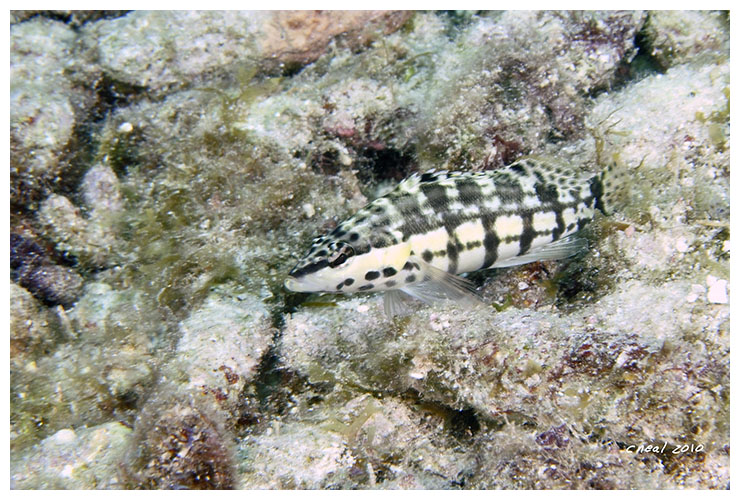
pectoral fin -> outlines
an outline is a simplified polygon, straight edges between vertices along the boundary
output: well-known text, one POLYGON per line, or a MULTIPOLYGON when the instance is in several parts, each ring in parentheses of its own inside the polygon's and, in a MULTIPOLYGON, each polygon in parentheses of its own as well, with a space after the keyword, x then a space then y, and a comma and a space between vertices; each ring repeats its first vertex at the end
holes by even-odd
POLYGON ((448 273, 430 265, 424 261, 412 256, 409 260, 419 265, 422 277, 418 282, 400 290, 405 293, 428 304, 434 304, 446 301, 451 301, 468 308, 483 305, 484 303, 477 293, 475 285, 467 279, 448 273))
POLYGON ((406 303, 406 301, 411 299, 404 299, 405 295, 401 290, 390 290, 384 294, 384 310, 387 317, 391 318, 397 316, 406 316, 410 314, 411 310, 406 303))

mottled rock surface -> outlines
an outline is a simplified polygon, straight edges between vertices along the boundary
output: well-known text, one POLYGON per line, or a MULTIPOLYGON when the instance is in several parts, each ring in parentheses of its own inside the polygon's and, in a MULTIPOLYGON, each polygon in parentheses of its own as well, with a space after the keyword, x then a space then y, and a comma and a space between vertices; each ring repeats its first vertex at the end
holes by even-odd
POLYGON ((256 374, 260 360, 269 347, 274 333, 268 311, 261 302, 250 296, 234 298, 210 295, 201 308, 193 312, 181 325, 182 336, 178 341, 177 347, 178 363, 191 367, 187 372, 190 381, 184 386, 188 390, 195 391, 210 395, 222 406, 229 406, 231 414, 239 404, 239 398, 246 384, 252 382, 256 374))
POLYGON ((33 360, 43 348, 53 345, 54 341, 53 331, 49 323, 48 315, 28 291, 14 283, 10 283, 10 358, 11 364, 21 365, 28 360, 33 360))
POLYGON ((188 86, 195 80, 242 65, 253 65, 265 60, 275 60, 283 64, 306 64, 314 61, 325 52, 331 39, 341 34, 347 38, 349 47, 359 48, 380 34, 394 31, 409 17, 409 13, 372 11, 139 11, 133 12, 114 20, 105 20, 85 26, 83 41, 97 50, 99 64, 111 78, 134 87, 145 88, 161 93, 188 86), (139 40, 136 44, 130 44, 131 39, 139 40))
POLYGON ((118 422, 110 422, 88 428, 81 428, 76 431, 70 428, 62 429, 45 439, 23 454, 22 458, 11 467, 11 489, 59 489, 70 490, 118 488, 120 484, 119 468, 125 444, 131 433, 130 429, 118 422))
POLYGON ((70 27, 58 21, 37 17, 10 27, 10 100, 11 204, 31 207, 43 193, 48 193, 50 186, 58 182, 60 174, 71 166, 66 162, 71 155, 69 148, 75 145, 75 130, 96 100, 91 88, 99 74, 96 67, 76 47, 77 35, 70 27))

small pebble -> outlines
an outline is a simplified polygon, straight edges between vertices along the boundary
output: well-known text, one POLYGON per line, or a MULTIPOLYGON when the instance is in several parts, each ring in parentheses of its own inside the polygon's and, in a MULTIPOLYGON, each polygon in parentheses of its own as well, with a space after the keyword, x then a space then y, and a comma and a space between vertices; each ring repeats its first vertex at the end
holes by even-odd
POLYGON ((676 248, 679 252, 684 253, 688 251, 689 249, 689 245, 686 239, 687 238, 680 237, 676 243, 676 248))
POLYGON ((65 465, 59 475, 65 478, 71 478, 74 472, 74 468, 72 465, 69 464, 65 465))
POLYGON ((309 217, 309 218, 314 216, 316 212, 314 206, 310 203, 306 203, 302 205, 303 210, 307 217, 309 217))
POLYGON ((75 441, 77 437, 73 429, 62 429, 54 434, 53 438, 56 443, 61 444, 65 444, 70 443, 75 441))
POLYGON ((351 165, 352 163, 352 158, 344 152, 340 152, 339 157, 339 161, 342 165, 347 166, 351 165))
POLYGON ((727 304, 729 301, 727 293, 727 280, 717 278, 711 275, 708 275, 706 281, 709 289, 707 293, 707 299, 710 303, 721 304, 727 304))
POLYGON ((94 212, 102 215, 120 211, 123 207, 123 199, 119 187, 119 181, 114 171, 110 166, 103 164, 97 164, 89 169, 84 176, 80 185, 80 189, 85 205, 94 212))

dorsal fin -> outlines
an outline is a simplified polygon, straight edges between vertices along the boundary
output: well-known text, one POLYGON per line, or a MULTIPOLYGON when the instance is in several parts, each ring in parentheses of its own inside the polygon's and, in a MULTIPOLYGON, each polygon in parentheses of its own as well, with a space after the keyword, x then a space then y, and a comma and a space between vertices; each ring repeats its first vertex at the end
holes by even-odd
POLYGON ((420 184, 434 182, 445 179, 449 176, 449 172, 446 170, 437 170, 433 169, 423 172, 415 172, 398 184, 397 189, 404 191, 412 191, 420 184))

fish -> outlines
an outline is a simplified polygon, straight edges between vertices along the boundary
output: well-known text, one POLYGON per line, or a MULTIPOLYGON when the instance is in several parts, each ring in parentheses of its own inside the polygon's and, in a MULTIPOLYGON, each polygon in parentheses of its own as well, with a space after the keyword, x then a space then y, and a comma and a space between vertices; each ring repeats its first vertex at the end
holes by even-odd
POLYGON ((607 213, 611 193, 615 191, 614 164, 598 173, 583 173, 549 159, 526 157, 498 170, 474 172, 439 170, 413 174, 385 195, 374 200, 335 227, 332 231, 314 238, 309 249, 288 274, 283 286, 293 292, 325 292, 346 294, 360 292, 384 292, 384 310, 389 317, 406 314, 408 296, 431 305, 450 300, 465 307, 482 305, 474 283, 459 275, 485 269, 509 267, 537 261, 565 259, 586 250, 588 242, 577 234, 594 218, 596 211, 607 213))

